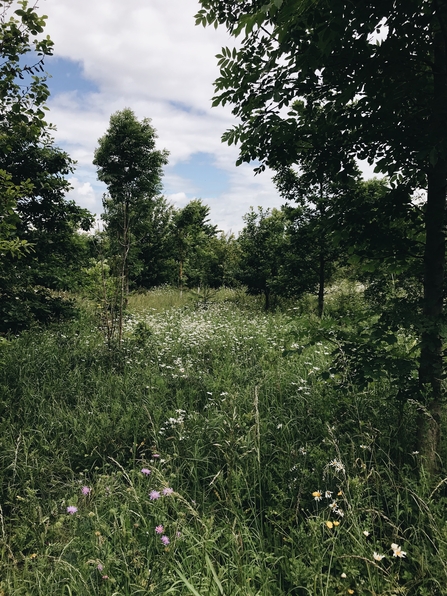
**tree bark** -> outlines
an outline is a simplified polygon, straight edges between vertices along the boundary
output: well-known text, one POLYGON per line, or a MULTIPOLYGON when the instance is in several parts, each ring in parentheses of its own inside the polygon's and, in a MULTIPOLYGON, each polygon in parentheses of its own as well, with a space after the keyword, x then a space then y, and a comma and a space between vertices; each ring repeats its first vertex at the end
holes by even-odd
MULTIPOLYGON (((420 414, 418 429, 419 435, 419 449, 425 457, 428 470, 434 474, 438 468, 438 452, 440 441, 441 422, 443 395, 442 387, 443 363, 442 343, 444 278, 445 266, 445 236, 447 173, 447 160, 441 151, 437 151, 435 159, 431 159, 428 172, 428 191, 425 223, 426 239, 425 243, 424 266, 423 326, 419 372, 419 383, 425 397, 427 409, 420 414)), ((433 105, 429 134, 434 146, 443 141, 443 137, 446 133, 447 117, 447 59, 446 42, 441 29, 434 32, 433 105)))

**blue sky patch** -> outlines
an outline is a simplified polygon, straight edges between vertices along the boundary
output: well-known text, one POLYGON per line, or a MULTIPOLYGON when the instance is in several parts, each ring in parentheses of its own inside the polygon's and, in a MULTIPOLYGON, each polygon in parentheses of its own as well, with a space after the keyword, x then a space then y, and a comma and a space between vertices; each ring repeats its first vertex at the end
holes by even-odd
MULTIPOLYGON (((183 179, 190 181, 192 186, 198 191, 194 194, 199 198, 211 198, 216 197, 229 190, 229 185, 228 174, 223 170, 215 166, 215 158, 213 154, 204 152, 196 152, 186 161, 180 162, 166 169, 170 173, 183 179)), ((173 188, 168 183, 165 192, 171 193, 184 192, 186 189, 178 188, 173 188)))
POLYGON ((45 70, 51 77, 47 82, 50 92, 53 97, 59 93, 70 92, 76 92, 81 95, 83 94, 99 92, 99 88, 92 81, 85 78, 81 61, 74 61, 67 59, 53 56, 45 59, 45 70))

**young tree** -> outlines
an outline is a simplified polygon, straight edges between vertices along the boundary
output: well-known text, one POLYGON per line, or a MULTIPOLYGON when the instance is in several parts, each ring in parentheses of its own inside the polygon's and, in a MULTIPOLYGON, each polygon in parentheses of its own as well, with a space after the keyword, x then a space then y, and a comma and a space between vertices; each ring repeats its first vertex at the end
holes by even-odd
POLYGON ((220 57, 221 75, 216 82, 215 104, 231 102, 241 123, 223 135, 226 142, 241 142, 239 162, 261 159, 261 167, 299 163, 303 151, 317 156, 320 162, 326 161, 332 169, 345 170, 346 161, 355 157, 377 162, 377 169, 388 175, 393 184, 405 190, 401 195, 408 195, 417 188, 426 188, 425 233, 422 330, 419 374, 422 398, 428 391, 430 398, 427 402, 431 416, 421 418, 421 447, 434 469, 441 421, 443 362, 442 353, 447 167, 447 3, 436 0, 404 0, 368 2, 309 0, 243 0, 231 5, 223 0, 201 0, 202 9, 197 16, 197 23, 225 24, 231 35, 245 34, 238 50, 224 48, 220 57), (326 139, 323 144, 314 144, 315 129, 326 139), (302 109, 295 109, 294 103, 298 97, 304 101, 302 109))
POLYGON ((190 284, 198 286, 203 282, 203 269, 200 261, 204 258, 210 239, 216 236, 217 232, 217 226, 209 224, 209 214, 210 210, 208 206, 203 204, 200 199, 193 199, 184 208, 180 209, 174 214, 173 229, 175 252, 175 256, 178 266, 178 285, 182 293, 185 281, 189 279, 190 284))
POLYGON ((95 152, 93 164, 97 166, 98 178, 108 186, 108 196, 104 196, 104 219, 107 225, 107 231, 112 249, 114 248, 118 256, 118 267, 120 283, 118 334, 121 343, 124 308, 126 304, 129 287, 129 253, 133 244, 136 240, 134 232, 139 213, 147 201, 152 201, 161 191, 161 182, 163 166, 167 164, 168 152, 164 150, 157 150, 155 146, 156 132, 147 117, 140 122, 132 111, 128 108, 111 115, 109 128, 104 136, 97 141, 99 145, 95 152))
POLYGON ((268 311, 272 303, 272 297, 278 294, 281 283, 281 275, 289 250, 288 238, 286 232, 287 221, 284 212, 276 209, 264 211, 260 206, 256 212, 253 208, 243 217, 245 225, 237 240, 241 251, 238 278, 247 287, 248 293, 255 295, 260 294, 264 296, 264 309, 268 311))

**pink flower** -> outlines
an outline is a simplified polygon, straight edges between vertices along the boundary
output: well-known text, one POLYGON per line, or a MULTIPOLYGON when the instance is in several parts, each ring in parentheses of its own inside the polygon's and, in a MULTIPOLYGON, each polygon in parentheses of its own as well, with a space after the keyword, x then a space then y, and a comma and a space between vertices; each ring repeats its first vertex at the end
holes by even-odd
POLYGON ((108 575, 104 575, 103 574, 102 579, 106 580, 110 578, 109 577, 108 575))
POLYGON ((155 490, 151 490, 149 494, 150 500, 156 500, 160 498, 160 492, 159 492, 155 490))
POLYGON ((147 476, 151 474, 151 470, 148 469, 148 468, 145 468, 141 469, 141 471, 142 474, 147 476))
POLYGON ((160 458, 160 455, 158 454, 154 454, 153 453, 152 458, 160 458))
POLYGON ((81 490, 82 494, 84 495, 88 495, 91 491, 91 489, 87 486, 83 486, 81 490))
POLYGON ((164 530, 164 529, 163 525, 158 525, 157 527, 156 525, 155 532, 158 534, 163 534, 164 530))
POLYGON ((161 542, 166 546, 168 546, 170 543, 170 538, 165 535, 164 534, 161 538, 161 542))
POLYGON ((74 515, 78 510, 78 508, 74 506, 68 506, 67 509, 67 513, 71 515, 74 515))
POLYGON ((163 489, 162 493, 164 496, 168 496, 172 494, 173 494, 174 490, 172 488, 168 487, 163 489))
POLYGON ((103 566, 100 562, 97 566, 98 571, 103 571, 103 566))

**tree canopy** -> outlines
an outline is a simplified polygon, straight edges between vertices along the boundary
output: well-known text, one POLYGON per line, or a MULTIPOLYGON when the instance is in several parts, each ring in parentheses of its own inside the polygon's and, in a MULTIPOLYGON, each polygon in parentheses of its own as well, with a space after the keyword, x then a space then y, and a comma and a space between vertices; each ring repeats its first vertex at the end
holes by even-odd
POLYGON ((421 389, 430 391, 433 399, 430 403, 433 424, 430 433, 421 433, 435 445, 440 422, 443 364, 442 353, 447 160, 447 3, 436 0, 409 0, 352 2, 345 0, 244 0, 230 4, 222 0, 200 0, 202 8, 197 15, 197 24, 224 24, 232 36, 243 35, 239 49, 224 48, 218 57, 221 73, 215 84, 216 92, 214 105, 230 103, 240 122, 222 136, 229 143, 240 143, 239 162, 260 159, 259 171, 268 165, 274 168, 311 160, 334 175, 347 175, 352 157, 376 162, 376 170, 388 174, 392 184, 400 188, 402 198, 418 188, 426 188, 423 314, 420 319, 421 351, 419 374, 421 389))

